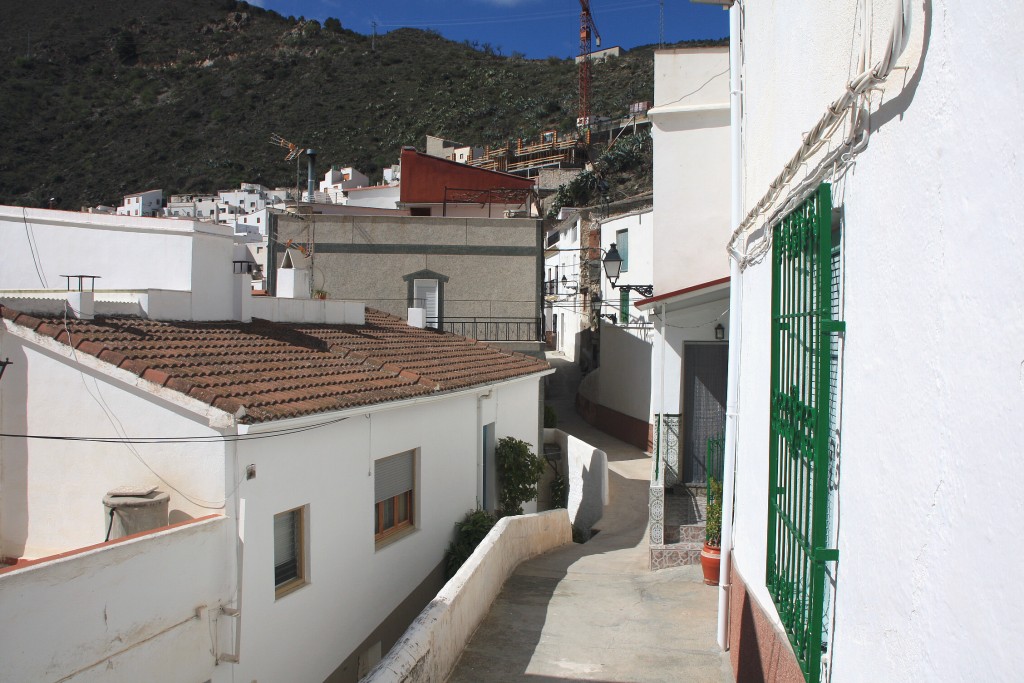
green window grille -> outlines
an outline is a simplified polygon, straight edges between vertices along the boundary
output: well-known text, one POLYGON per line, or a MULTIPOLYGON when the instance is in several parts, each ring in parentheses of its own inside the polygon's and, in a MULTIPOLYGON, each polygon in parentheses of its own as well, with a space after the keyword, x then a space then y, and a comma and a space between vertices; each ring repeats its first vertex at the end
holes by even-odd
POLYGON ((629 290, 622 289, 624 290, 620 290, 620 299, 619 303, 620 317, 619 319, 623 325, 627 325, 629 322, 629 309, 630 303, 629 294, 629 290))
POLYGON ((832 335, 844 328, 832 316, 833 262, 830 185, 822 183, 815 193, 773 227, 772 290, 772 344, 768 530, 767 547, 767 586, 807 682, 819 681, 823 643, 823 613, 826 588, 826 563, 838 560, 837 550, 828 547, 829 451, 832 392, 832 335))

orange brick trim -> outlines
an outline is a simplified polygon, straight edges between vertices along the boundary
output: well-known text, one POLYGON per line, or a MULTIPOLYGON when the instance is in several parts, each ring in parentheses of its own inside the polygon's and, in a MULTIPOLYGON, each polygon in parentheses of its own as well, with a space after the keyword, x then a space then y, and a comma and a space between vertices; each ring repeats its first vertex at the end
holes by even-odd
POLYGON ((804 683, 805 679, 786 635, 778 629, 756 601, 748 595, 744 581, 733 566, 731 570, 730 623, 730 659, 737 683, 744 683, 748 681, 772 683, 804 683))
POLYGON ((77 555, 96 549, 110 546, 176 528, 197 523, 208 520, 223 517, 225 515, 211 514, 205 516, 168 525, 107 541, 36 559, 4 558, 5 562, 13 562, 12 566, 0 568, 0 576, 4 573, 77 555))

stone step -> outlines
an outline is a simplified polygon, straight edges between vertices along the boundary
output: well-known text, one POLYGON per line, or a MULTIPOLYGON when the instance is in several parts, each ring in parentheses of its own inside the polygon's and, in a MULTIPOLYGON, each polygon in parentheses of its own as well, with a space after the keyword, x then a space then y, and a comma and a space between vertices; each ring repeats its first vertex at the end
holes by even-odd
POLYGON ((700 554, 704 543, 687 542, 668 545, 650 546, 650 567, 652 571, 674 567, 695 565, 700 563, 700 554))
POLYGON ((705 539, 705 525, 701 523, 689 525, 684 524, 678 525, 666 526, 664 534, 664 539, 666 544, 670 544, 684 542, 696 542, 703 543, 705 539))

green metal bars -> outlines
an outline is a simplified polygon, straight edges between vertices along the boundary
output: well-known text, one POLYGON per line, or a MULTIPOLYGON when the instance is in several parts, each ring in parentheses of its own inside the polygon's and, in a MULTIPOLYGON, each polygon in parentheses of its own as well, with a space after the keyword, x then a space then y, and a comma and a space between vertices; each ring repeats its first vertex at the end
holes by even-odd
POLYGON ((822 621, 826 562, 837 560, 837 551, 828 547, 826 520, 828 502, 831 334, 843 328, 841 323, 833 322, 831 300, 832 254, 830 185, 822 183, 815 193, 773 227, 772 290, 772 332, 768 530, 767 547, 767 586, 807 682, 818 683, 822 651, 822 621))
POLYGON ((724 467, 724 448, 725 442, 724 435, 707 439, 706 446, 705 473, 706 471, 706 501, 710 503, 712 499, 711 484, 713 479, 719 483, 723 483, 724 467))

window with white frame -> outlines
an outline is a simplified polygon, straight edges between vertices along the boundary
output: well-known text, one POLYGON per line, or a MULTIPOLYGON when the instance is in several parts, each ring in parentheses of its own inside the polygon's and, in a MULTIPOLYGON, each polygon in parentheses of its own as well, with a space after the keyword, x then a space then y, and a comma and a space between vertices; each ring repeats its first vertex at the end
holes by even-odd
POLYGON ((627 272, 629 268, 629 248, 628 229, 624 229, 616 231, 616 240, 617 250, 622 260, 620 272, 627 272))
POLYGON ((415 520, 414 508, 415 504, 415 450, 406 452, 376 460, 374 464, 374 533, 375 541, 384 541, 405 530, 414 528, 415 520))
POLYGON ((306 583, 305 541, 306 511, 304 506, 274 515, 273 533, 274 537, 274 555, 275 597, 280 598, 306 583))

